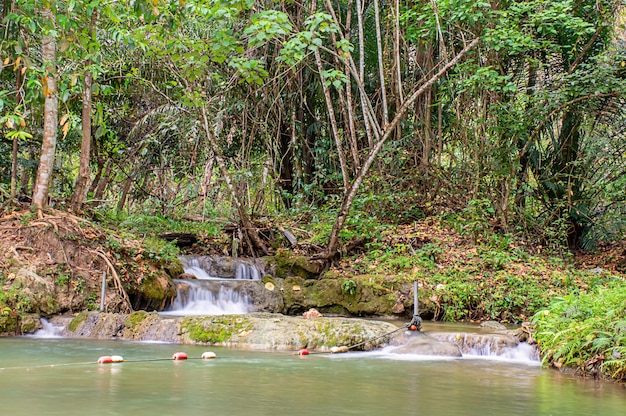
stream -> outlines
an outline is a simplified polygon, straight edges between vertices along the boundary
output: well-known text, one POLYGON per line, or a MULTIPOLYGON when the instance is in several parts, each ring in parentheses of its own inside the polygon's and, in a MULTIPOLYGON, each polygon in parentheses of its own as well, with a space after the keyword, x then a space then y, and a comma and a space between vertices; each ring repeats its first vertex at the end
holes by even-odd
POLYGON ((269 415, 273 416, 310 415, 499 415, 574 415, 622 416, 626 407, 626 388, 622 385, 583 379, 542 368, 533 362, 492 360, 478 357, 456 359, 405 355, 400 358, 383 352, 308 355, 303 357, 286 352, 265 352, 172 344, 20 337, 0 339, 0 409, 2 415, 134 415, 269 415), (110 354, 122 355, 125 362, 110 364, 96 364, 97 357, 110 354), (184 350, 191 359, 184 361, 171 361, 172 353, 184 350), (203 360, 198 358, 207 350, 217 353, 217 359, 203 360))

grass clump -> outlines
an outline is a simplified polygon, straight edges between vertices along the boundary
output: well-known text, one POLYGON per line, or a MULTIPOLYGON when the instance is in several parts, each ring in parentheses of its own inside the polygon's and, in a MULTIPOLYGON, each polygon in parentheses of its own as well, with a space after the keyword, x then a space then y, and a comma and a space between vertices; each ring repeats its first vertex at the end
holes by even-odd
POLYGON ((79 313, 70 323, 68 327, 68 328, 71 332, 75 332, 82 324, 87 318, 89 316, 89 312, 85 311, 79 313))
POLYGON ((126 326, 129 330, 133 331, 134 330, 145 320, 148 315, 148 312, 144 311, 137 311, 130 314, 126 322, 126 326))
POLYGON ((582 375, 598 377, 608 377, 622 381, 626 380, 626 281, 617 278, 609 284, 584 293, 572 294, 554 299, 548 308, 537 313, 533 319, 536 332, 535 337, 539 345, 544 363, 559 368, 573 368, 582 375))
POLYGON ((203 318, 186 317, 181 324, 181 328, 189 334, 189 338, 194 341, 203 343, 212 344, 222 343, 230 340, 233 335, 247 329, 249 323, 240 317, 226 316, 220 317, 212 317, 210 321, 203 318))

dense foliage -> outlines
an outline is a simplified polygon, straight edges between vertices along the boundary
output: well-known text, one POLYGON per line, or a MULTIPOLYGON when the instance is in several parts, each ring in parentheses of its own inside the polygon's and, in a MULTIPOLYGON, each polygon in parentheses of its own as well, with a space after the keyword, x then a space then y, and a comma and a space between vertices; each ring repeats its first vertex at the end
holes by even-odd
POLYGON ((537 329, 537 339, 544 357, 544 361, 558 367, 565 366, 575 368, 584 375, 607 376, 619 380, 626 380, 626 301, 626 283, 622 280, 616 280, 610 285, 584 293, 569 295, 555 299, 548 309, 538 312, 533 319, 537 329))
POLYGON ((619 238, 623 233, 624 169, 624 37, 619 21, 621 1, 506 1, 495 4, 463 0, 428 2, 333 1, 291 2, 214 0, 130 2, 20 0, 2 5, 2 70, 0 74, 0 120, 5 141, 0 142, 2 197, 33 194, 44 126, 44 98, 57 95, 59 138, 49 191, 54 201, 70 201, 79 210, 85 196, 89 204, 146 213, 215 215, 235 213, 242 218, 320 204, 336 205, 352 197, 348 188, 383 199, 402 191, 403 204, 393 204, 383 214, 410 220, 434 209, 461 210, 480 200, 507 232, 517 230, 531 238, 589 249, 602 240, 619 238), (478 47, 463 53, 456 62, 435 80, 432 76, 474 39, 481 39, 478 47), (46 63, 40 50, 48 38, 56 43, 56 62, 46 63), (59 84, 54 92, 46 84, 52 77, 59 84))

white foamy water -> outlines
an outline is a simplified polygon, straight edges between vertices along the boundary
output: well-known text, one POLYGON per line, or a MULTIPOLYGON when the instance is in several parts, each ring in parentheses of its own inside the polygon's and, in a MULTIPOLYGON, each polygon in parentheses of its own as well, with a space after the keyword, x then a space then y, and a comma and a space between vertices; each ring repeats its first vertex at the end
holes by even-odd
POLYGON ((230 287, 229 282, 217 279, 212 282, 185 280, 175 281, 177 288, 177 296, 168 311, 162 312, 163 315, 183 316, 190 315, 212 315, 235 314, 243 314, 251 312, 251 301, 248 296, 237 290, 237 287, 230 287))
POLYGON ((535 347, 526 343, 521 343, 516 346, 504 349, 501 353, 496 353, 484 348, 469 351, 467 354, 463 354, 463 358, 485 359, 521 363, 525 363, 531 365, 540 365, 540 362, 537 350, 535 347))
POLYGON ((185 280, 174 280, 177 290, 177 295, 171 306, 161 314, 174 316, 203 315, 245 314, 253 311, 252 300, 246 293, 244 287, 238 283, 243 281, 260 280, 261 274, 254 264, 243 259, 221 259, 213 257, 183 257, 182 260, 185 273, 195 276, 197 279, 185 280), (212 272, 208 270, 221 270, 228 269, 229 278, 215 275, 216 271, 212 272))
POLYGON ((404 353, 396 353, 395 350, 399 347, 393 346, 389 346, 378 350, 367 352, 359 352, 337 355, 332 355, 332 357, 351 358, 377 358, 398 361, 441 361, 464 360, 482 360, 497 361, 527 365, 532 366, 539 366, 541 365, 534 347, 527 344, 521 344, 516 347, 514 347, 504 353, 499 355, 491 354, 484 355, 472 354, 464 354, 460 357, 437 355, 416 354, 404 353))
POLYGON ((47 320, 45 318, 41 318, 40 321, 42 325, 42 328, 38 330, 34 333, 28 336, 35 338, 61 338, 64 336, 63 332, 65 327, 61 326, 57 326, 51 323, 47 320))
POLYGON ((369 352, 356 352, 348 354, 348 356, 368 357, 401 361, 436 361, 459 360, 483 360, 496 361, 533 366, 541 366, 537 347, 526 343, 519 343, 515 345, 511 343, 497 343, 499 335, 467 333, 460 337, 453 333, 448 336, 440 333, 430 335, 421 332, 421 340, 426 341, 418 344, 411 344, 415 339, 409 338, 395 345, 391 345, 381 349, 369 352), (439 344, 444 343, 460 347, 455 351, 461 356, 454 356, 455 349, 440 349, 439 344), (464 340, 469 339, 474 343, 463 342, 460 346, 455 340, 464 340), (432 349, 428 349, 428 339, 432 344, 432 349), (438 351, 442 355, 437 355, 438 351))

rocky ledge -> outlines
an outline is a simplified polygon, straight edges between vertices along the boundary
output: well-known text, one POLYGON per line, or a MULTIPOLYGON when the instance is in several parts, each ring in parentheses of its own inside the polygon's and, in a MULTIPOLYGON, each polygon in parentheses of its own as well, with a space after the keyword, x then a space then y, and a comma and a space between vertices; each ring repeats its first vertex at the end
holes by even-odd
POLYGON ((132 341, 156 341, 183 344, 198 344, 260 350, 297 350, 305 348, 320 352, 366 351, 388 347, 396 354, 434 355, 456 357, 481 351, 480 355, 501 355, 520 345, 519 336, 503 327, 484 334, 450 333, 415 333, 396 323, 353 318, 327 317, 309 313, 299 317, 268 313, 255 313, 243 315, 231 315, 184 317, 169 317, 143 311, 128 314, 84 312, 74 317, 56 317, 49 322, 57 327, 63 327, 63 335, 71 338, 116 339, 132 341))
POLYGON ((255 313, 243 315, 230 315, 187 317, 174 317, 162 316, 155 312, 151 313, 140 311, 129 314, 120 314, 89 312, 83 312, 72 318, 62 317, 53 318, 50 322, 56 326, 64 326, 63 335, 73 338, 116 339, 135 341, 157 341, 184 344, 202 344, 261 350, 294 350, 305 348, 327 351, 334 347, 348 346, 352 349, 365 351, 380 348, 388 344, 390 334, 403 330, 393 323, 351 318, 327 317, 319 317, 311 319, 267 313, 255 313))

